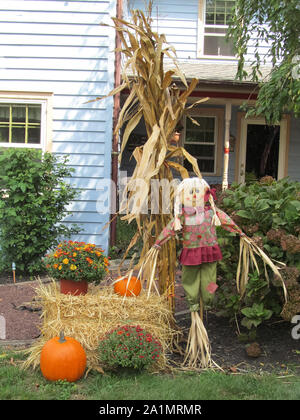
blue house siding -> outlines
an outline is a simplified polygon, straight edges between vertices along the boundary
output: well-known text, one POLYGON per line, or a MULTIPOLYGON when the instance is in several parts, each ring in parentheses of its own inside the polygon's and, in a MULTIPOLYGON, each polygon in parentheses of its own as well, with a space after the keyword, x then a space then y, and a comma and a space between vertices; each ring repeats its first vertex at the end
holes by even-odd
POLYGON ((111 170, 111 151, 113 98, 108 98, 100 102, 87 102, 107 93, 114 87, 114 60, 115 34, 113 29, 100 25, 100 23, 112 23, 110 16, 115 16, 116 0, 73 1, 58 0, 14 1, 0 0, 0 90, 16 92, 53 92, 52 152, 59 156, 69 155, 69 165, 75 169, 73 177, 68 180, 79 192, 78 199, 69 206, 70 213, 65 222, 80 223, 83 232, 72 239, 96 243, 107 250, 108 246, 108 230, 102 231, 109 218, 109 214, 97 214, 97 202, 102 201, 101 182, 104 178, 110 178, 111 170))

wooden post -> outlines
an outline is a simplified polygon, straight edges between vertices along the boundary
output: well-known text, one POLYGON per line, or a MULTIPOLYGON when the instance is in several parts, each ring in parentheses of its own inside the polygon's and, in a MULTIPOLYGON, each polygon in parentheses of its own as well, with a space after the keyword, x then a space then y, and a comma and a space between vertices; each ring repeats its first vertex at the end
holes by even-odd
MULTIPOLYGON (((114 95, 113 122, 113 131, 112 152, 111 157, 112 161, 111 166, 111 177, 117 192, 118 184, 118 150, 119 134, 114 132, 117 124, 120 108, 120 92, 114 95)), ((114 86, 115 88, 119 86, 121 82, 121 52, 116 49, 121 49, 121 40, 120 35, 118 31, 116 31, 116 36, 115 43, 116 47, 115 56, 115 72, 114 79, 115 77, 114 86)), ((111 214, 110 221, 110 246, 114 246, 116 243, 116 222, 117 224, 116 214, 111 214)), ((116 17, 121 20, 123 16, 123 0, 117 0, 116 9, 116 17)), ((117 195, 111 190, 111 200, 117 200, 117 195)), ((118 210, 117 203, 112 203, 112 207, 115 204, 116 213, 118 210)))
POLYGON ((229 158, 230 142, 229 144, 230 136, 230 129, 231 115, 232 107, 231 103, 227 102, 226 104, 225 117, 225 130, 224 151, 224 168, 222 185, 222 189, 223 191, 227 189, 228 187, 228 176, 229 158))

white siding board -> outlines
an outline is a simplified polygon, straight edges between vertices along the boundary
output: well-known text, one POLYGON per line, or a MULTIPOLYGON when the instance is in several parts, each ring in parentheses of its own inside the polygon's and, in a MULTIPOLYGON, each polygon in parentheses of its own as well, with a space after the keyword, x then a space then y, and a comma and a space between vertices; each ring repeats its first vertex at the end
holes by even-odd
POLYGON ((79 128, 81 132, 85 132, 89 129, 89 132, 98 132, 102 124, 104 126, 106 122, 105 118, 101 121, 87 121, 76 119, 78 120, 70 120, 72 121, 66 120, 53 120, 53 129, 54 131, 59 130, 69 131, 73 132, 79 128))
POLYGON ((106 121, 107 112, 105 109, 75 108, 69 109, 59 108, 55 108, 53 115, 54 120, 58 120, 60 121, 67 120, 90 121, 90 120, 95 121, 106 121))
POLYGON ((42 11, 47 12, 79 12, 84 13, 88 12, 99 13, 103 12, 103 6, 109 7, 109 1, 100 1, 102 2, 94 1, 72 1, 40 0, 36 0, 32 1, 26 0, 13 1, 9 0, 0 0, 0 9, 4 9, 17 12, 24 11, 37 13, 42 11))
POLYGON ((69 17, 71 16, 73 20, 69 20, 74 24, 81 24, 96 25, 104 21, 107 14, 106 11, 95 13, 73 12, 55 12, 49 11, 45 12, 35 11, 5 11, 1 11, 1 21, 14 23, 18 22, 23 23, 54 23, 56 24, 61 23, 65 24, 69 17))
POLYGON ((81 82, 51 81, 37 81, 24 79, 20 80, 5 78, 7 79, 1 78, 1 71, 0 74, 0 90, 6 90, 23 91, 26 85, 26 91, 35 92, 54 92, 58 90, 64 94, 74 94, 74 91, 77 91, 79 95, 85 96, 86 95, 94 95, 94 97, 103 95, 107 94, 110 89, 107 88, 107 82, 81 82), (12 88, 8 88, 8 84, 9 82, 12 88))
POLYGON ((69 157, 68 164, 69 165, 73 167, 77 166, 81 166, 98 167, 96 166, 103 167, 104 165, 104 157, 102 154, 98 155, 94 154, 93 155, 83 154, 79 154, 77 155, 73 154, 69 157))
POLYGON ((86 82, 90 83, 91 81, 94 83, 107 83, 107 70, 105 69, 95 71, 85 70, 87 71, 65 70, 49 69, 42 71, 42 73, 40 69, 29 70, 19 69, 2 69, 0 71, 1 79, 8 79, 17 80, 21 78, 24 80, 42 81, 69 82, 78 82, 82 83, 86 82))
MULTIPOLYGON (((74 176, 70 180, 70 184, 74 187, 78 189, 93 190, 97 190, 101 184, 101 180, 104 179, 100 177, 98 178, 78 178, 74 176)), ((75 217, 79 217, 78 215, 75 217)))
POLYGON ((75 142, 75 140, 72 144, 68 142, 58 142, 54 141, 53 144, 53 152, 63 154, 61 153, 70 154, 93 154, 101 156, 105 153, 105 144, 103 143, 92 142, 90 143, 84 142, 84 140, 81 141, 83 142, 75 142))
POLYGON ((76 165, 72 166, 75 170, 73 174, 74 177, 87 178, 95 178, 99 179, 104 177, 104 167, 102 166, 74 166, 76 165))
POLYGON ((108 43, 107 35, 90 36, 74 35, 71 36, 67 35, 48 35, 50 34, 44 35, 36 34, 34 38, 33 38, 32 34, 15 34, 7 33, 3 32, 3 28, 0 28, 0 36, 4 36, 6 45, 29 45, 33 45, 49 46, 47 45, 54 46, 52 45, 61 46, 98 47, 104 43, 108 43))
POLYGON ((56 22, 50 23, 44 22, 43 24, 39 22, 18 22, 18 25, 13 25, 9 22, 3 22, 0 14, 0 31, 5 34, 7 33, 18 34, 28 34, 40 36, 41 35, 60 35, 64 36, 68 35, 89 37, 90 36, 97 36, 95 35, 103 36, 106 32, 106 28, 98 24, 94 24, 89 25, 84 23, 75 23, 71 20, 61 23, 56 22))
POLYGON ((93 47, 61 46, 55 46, 47 45, 43 46, 39 45, 5 45, 2 40, 1 53, 1 57, 20 57, 20 51, 22 51, 22 57, 41 57, 50 58, 48 57, 57 58, 87 58, 89 59, 108 58, 108 46, 100 47, 102 46, 93 47))
MULTIPOLYGON (((88 131, 81 131, 80 132, 78 128, 75 132, 70 131, 70 132, 62 130, 60 131, 56 130, 55 133, 54 139, 53 141, 57 148, 60 143, 63 143, 62 148, 67 143, 71 142, 75 144, 76 143, 94 143, 104 146, 108 133, 104 128, 101 132, 100 129, 96 132, 92 131, 86 132, 88 131)), ((100 153, 104 153, 102 148, 100 153)), ((75 149, 73 153, 76 153, 75 149)))

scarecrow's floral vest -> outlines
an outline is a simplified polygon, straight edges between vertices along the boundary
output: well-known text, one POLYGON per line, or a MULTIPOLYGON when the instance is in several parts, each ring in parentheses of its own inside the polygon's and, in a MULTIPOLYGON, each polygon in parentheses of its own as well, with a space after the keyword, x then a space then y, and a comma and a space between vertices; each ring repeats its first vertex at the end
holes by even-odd
MULTIPOLYGON (((180 257, 181 264, 186 265, 197 265, 208 262, 213 262, 222 259, 222 254, 218 244, 215 225, 212 222, 214 214, 210 207, 207 206, 203 207, 183 207, 183 213, 179 216, 182 227, 182 240, 183 248, 180 257)), ((241 230, 232 220, 228 215, 217 208, 216 212, 220 220, 222 227, 226 230, 243 235, 241 230)), ((163 230, 158 237, 155 245, 160 246, 167 241, 177 233, 174 229, 174 217, 163 230)))

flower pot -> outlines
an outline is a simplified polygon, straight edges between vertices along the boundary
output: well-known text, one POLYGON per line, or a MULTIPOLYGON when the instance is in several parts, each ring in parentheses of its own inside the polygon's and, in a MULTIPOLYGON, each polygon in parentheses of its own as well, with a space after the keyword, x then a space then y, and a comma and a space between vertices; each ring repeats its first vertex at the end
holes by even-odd
POLYGON ((88 282, 84 280, 82 281, 77 281, 65 279, 61 279, 60 282, 60 292, 64 294, 71 294, 76 296, 80 295, 84 295, 87 293, 88 287, 88 282))

